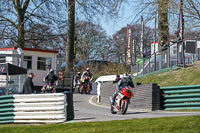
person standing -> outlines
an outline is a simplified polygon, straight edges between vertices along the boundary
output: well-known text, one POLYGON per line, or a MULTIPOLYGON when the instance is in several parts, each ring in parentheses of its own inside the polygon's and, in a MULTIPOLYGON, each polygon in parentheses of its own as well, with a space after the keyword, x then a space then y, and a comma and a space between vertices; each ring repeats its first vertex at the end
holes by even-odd
POLYGON ((35 76, 34 73, 29 73, 27 78, 25 80, 23 87, 23 94, 32 94, 34 85, 33 84, 32 80, 34 77, 35 76))

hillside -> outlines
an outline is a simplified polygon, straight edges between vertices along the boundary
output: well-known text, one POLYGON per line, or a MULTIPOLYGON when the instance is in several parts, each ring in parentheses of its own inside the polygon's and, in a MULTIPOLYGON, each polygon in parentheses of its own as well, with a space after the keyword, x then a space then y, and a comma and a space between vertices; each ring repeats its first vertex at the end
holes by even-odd
POLYGON ((197 62, 193 65, 191 65, 185 68, 180 68, 175 70, 167 71, 169 72, 164 72, 156 74, 152 74, 147 76, 144 76, 139 78, 135 78, 134 80, 135 84, 137 82, 143 83, 141 84, 156 83, 161 87, 166 86, 174 86, 191 85, 195 85, 200 84, 200 62, 197 62))

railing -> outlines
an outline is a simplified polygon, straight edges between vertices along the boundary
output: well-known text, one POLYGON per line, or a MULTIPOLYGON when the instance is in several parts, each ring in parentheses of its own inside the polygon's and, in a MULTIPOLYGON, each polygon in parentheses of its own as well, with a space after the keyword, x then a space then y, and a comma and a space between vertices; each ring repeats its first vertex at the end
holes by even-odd
POLYGON ((62 93, 56 93, 54 94, 36 94, 16 95, 10 95, 0 96, 0 124, 3 123, 60 123, 65 122, 67 118, 66 99, 66 95, 62 93))
POLYGON ((161 87, 161 108, 164 110, 171 110, 192 109, 200 109, 200 85, 193 85, 189 86, 183 86, 165 87, 161 87))
MULTIPOLYGON (((161 49, 163 50, 158 51, 143 59, 144 60, 139 63, 135 63, 137 64, 133 65, 131 70, 133 75, 139 75, 150 74, 153 72, 168 68, 184 64, 183 63, 183 57, 182 48, 180 48, 184 45, 182 45, 183 41, 178 41, 180 42, 170 44, 170 45, 163 48, 161 49)), ((196 50, 195 54, 190 53, 186 53, 184 50, 185 60, 185 64, 192 64, 196 61, 197 61, 199 56, 197 50, 196 50)))

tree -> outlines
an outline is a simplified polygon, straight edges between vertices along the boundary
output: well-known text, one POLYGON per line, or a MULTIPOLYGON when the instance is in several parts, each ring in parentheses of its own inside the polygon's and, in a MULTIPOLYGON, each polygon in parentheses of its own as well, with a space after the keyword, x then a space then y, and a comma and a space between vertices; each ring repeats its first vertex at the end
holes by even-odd
POLYGON ((122 2, 124 1, 122 0, 103 0, 99 1, 89 0, 76 0, 78 1, 72 0, 68 0, 68 33, 67 37, 66 54, 66 65, 65 70, 66 72, 70 72, 70 68, 71 70, 73 67, 74 41, 74 37, 75 25, 74 27, 75 21, 75 2, 77 2, 80 7, 80 11, 82 10, 86 16, 86 17, 91 19, 92 18, 99 16, 99 15, 102 16, 106 14, 108 16, 113 16, 117 15, 118 12, 122 2))
POLYGON ((168 17, 168 8, 169 0, 158 0, 158 41, 161 46, 166 43, 168 42, 169 32, 168 17))
POLYGON ((59 14, 58 9, 62 9, 61 6, 62 8, 61 2, 55 0, 54 2, 47 0, 4 0, 0 1, 0 31, 3 35, 2 42, 7 43, 11 42, 14 44, 10 44, 19 47, 25 47, 26 40, 25 36, 27 28, 34 23, 47 24, 55 25, 54 21, 59 19, 60 20, 55 23, 59 23, 63 19, 57 14, 59 14))
POLYGON ((94 24, 90 22, 86 21, 78 21, 76 25, 77 46, 77 52, 76 60, 78 61, 82 60, 95 59, 101 59, 105 60, 107 58, 108 52, 106 54, 106 47, 110 46, 109 45, 109 38, 107 37, 105 32, 100 25, 94 24))
MULTIPOLYGON (((125 63, 125 59, 126 45, 127 40, 126 37, 126 27, 123 27, 122 29, 113 35, 113 43, 111 43, 115 46, 112 46, 112 53, 115 60, 116 61, 119 63, 125 63)), ((137 54, 140 54, 140 50, 139 52, 141 40, 140 38, 141 32, 141 25, 137 24, 133 24, 135 25, 131 25, 132 32, 134 41, 135 42, 135 46, 137 51, 137 54)), ((149 50, 150 48, 150 42, 152 41, 153 37, 153 29, 149 27, 145 26, 144 29, 144 47, 145 51, 149 50)))
POLYGON ((47 49, 54 50, 59 48, 60 44, 62 44, 63 43, 60 37, 62 35, 55 34, 50 27, 50 26, 42 24, 34 24, 33 22, 33 24, 29 26, 29 27, 26 31, 25 36, 26 44, 25 42, 25 47, 40 49, 47 49))

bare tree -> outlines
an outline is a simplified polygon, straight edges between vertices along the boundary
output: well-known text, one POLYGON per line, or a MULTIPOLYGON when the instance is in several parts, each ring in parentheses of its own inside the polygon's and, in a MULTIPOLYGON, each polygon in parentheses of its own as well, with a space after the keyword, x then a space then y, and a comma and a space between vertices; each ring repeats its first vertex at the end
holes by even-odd
MULTIPOLYGON (((112 44, 114 45, 111 50, 114 57, 113 59, 119 63, 125 63, 125 58, 126 42, 126 27, 123 27, 122 29, 113 35, 113 42, 112 44)), ((140 54, 140 50, 139 52, 141 40, 140 38, 141 32, 141 26, 138 24, 134 24, 136 25, 131 25, 132 33, 133 33, 133 37, 135 44, 135 48, 138 55, 140 54)), ((145 51, 149 50, 150 48, 150 42, 152 41, 153 37, 153 29, 145 26, 144 28, 147 29, 144 32, 144 47, 145 51)))
POLYGON ((58 23, 62 21, 62 18, 58 16, 59 12, 58 9, 62 9, 63 5, 58 1, 54 1, 54 2, 47 0, 2 0, 4 1, 0 1, 0 30, 3 36, 2 41, 3 39, 6 43, 11 42, 15 44, 15 42, 18 47, 25 47, 26 40, 25 36, 26 30, 28 27, 34 23, 47 24, 55 25, 55 20, 57 24, 58 23))
POLYGON ((105 47, 109 45, 108 37, 107 37, 105 32, 101 26, 87 21, 78 21, 76 25, 76 35, 78 39, 77 42, 77 55, 76 60, 78 61, 82 60, 95 59, 105 59, 107 54, 105 50, 105 47))
POLYGON ((39 24, 32 23, 26 31, 25 38, 26 40, 25 47, 41 49, 59 49, 60 44, 63 43, 61 38, 62 34, 58 35, 58 34, 53 32, 53 31, 49 25, 39 24))
MULTIPOLYGON (((65 70, 66 72, 70 72, 70 68, 71 70, 73 67, 74 41, 74 37, 75 25, 74 27, 75 21, 75 3, 77 2, 79 7, 80 7, 78 11, 83 13, 83 14, 88 17, 85 18, 92 18, 105 15, 108 16, 113 16, 117 15, 118 12, 122 2, 124 1, 122 0, 95 0, 97 1, 91 0, 76 0, 78 1, 72 0, 68 0, 68 32, 67 38, 66 53, 66 65, 65 70)), ((65 1, 67 2, 66 0, 65 1)))

